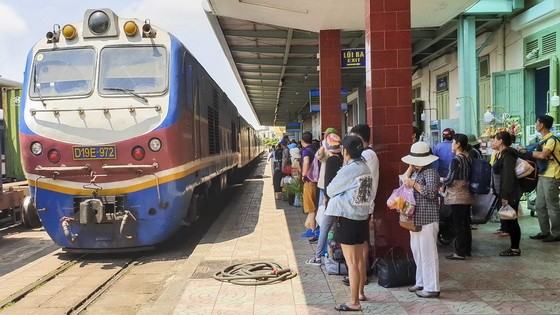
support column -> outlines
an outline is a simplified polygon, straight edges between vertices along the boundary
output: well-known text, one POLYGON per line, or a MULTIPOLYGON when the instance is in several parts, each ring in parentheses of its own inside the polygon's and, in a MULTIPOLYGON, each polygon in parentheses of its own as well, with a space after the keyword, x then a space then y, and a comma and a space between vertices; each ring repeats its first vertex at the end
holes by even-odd
POLYGON ((341 61, 340 30, 321 30, 319 33, 319 73, 320 95, 320 118, 321 132, 329 127, 333 127, 340 131, 342 119, 341 104, 341 61))
POLYGON ((458 101, 461 106, 459 117, 459 128, 458 132, 466 134, 479 134, 477 126, 478 90, 477 66, 478 60, 476 49, 476 28, 474 16, 460 16, 458 23, 458 38, 457 42, 458 46, 458 101))
POLYGON ((411 88, 412 84, 411 23, 410 0, 365 0, 365 6, 366 85, 367 122, 372 128, 372 143, 379 158, 380 164, 380 181, 375 203, 374 217, 375 223, 375 248, 398 245, 409 249, 409 233, 398 225, 398 216, 396 212, 387 208, 386 201, 393 189, 398 187, 398 175, 404 173, 408 166, 402 162, 401 158, 409 153, 411 144, 412 126, 412 103, 411 88))

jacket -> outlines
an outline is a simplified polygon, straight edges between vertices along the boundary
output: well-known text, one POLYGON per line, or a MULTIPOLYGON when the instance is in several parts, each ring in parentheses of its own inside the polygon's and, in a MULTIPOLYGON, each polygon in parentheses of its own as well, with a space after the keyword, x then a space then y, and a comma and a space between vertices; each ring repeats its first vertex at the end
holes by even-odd
POLYGON ((493 174, 500 176, 499 177, 499 183, 494 183, 499 185, 499 190, 498 190, 500 198, 505 199, 511 204, 519 202, 522 193, 515 171, 515 166, 517 159, 517 155, 514 149, 509 147, 502 151, 499 158, 495 162, 493 166, 493 174))
POLYGON ((373 202, 371 194, 372 178, 369 168, 361 158, 352 160, 341 168, 337 173, 326 189, 327 195, 330 199, 324 214, 331 216, 340 216, 348 219, 361 221, 368 219, 370 209, 373 202))

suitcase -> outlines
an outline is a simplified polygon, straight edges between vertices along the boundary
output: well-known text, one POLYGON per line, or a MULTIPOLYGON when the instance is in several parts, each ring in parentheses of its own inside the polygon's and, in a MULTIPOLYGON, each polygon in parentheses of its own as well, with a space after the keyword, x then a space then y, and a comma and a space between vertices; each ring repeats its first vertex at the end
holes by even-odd
POLYGON ((498 197, 493 194, 485 194, 483 195, 475 195, 473 199, 473 203, 471 209, 471 224, 483 224, 487 223, 492 215, 498 204, 498 197))

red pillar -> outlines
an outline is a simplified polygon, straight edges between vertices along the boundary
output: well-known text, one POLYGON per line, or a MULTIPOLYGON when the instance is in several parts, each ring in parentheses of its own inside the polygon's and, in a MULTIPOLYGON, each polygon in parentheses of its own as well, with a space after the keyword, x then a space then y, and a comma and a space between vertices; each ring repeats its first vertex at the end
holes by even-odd
POLYGON ((380 181, 375 203, 376 207, 374 212, 375 226, 376 248, 397 245, 409 248, 409 233, 398 225, 398 216, 396 212, 387 208, 386 201, 393 189, 398 188, 398 175, 403 173, 407 167, 400 159, 410 151, 412 129, 411 66, 411 23, 410 0, 365 0, 365 37, 366 59, 366 84, 367 122, 372 128, 372 141, 380 162, 380 181))
POLYGON ((340 30, 321 30, 319 33, 319 65, 320 69, 319 73, 320 93, 320 114, 321 132, 329 127, 333 127, 340 131, 342 115, 341 110, 341 58, 340 35, 340 30))

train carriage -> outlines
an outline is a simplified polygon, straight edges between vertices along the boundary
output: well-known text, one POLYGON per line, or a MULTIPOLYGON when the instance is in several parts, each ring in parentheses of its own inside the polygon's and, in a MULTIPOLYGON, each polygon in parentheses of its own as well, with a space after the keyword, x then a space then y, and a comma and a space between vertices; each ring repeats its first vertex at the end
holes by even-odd
POLYGON ((200 210, 198 199, 210 191, 218 191, 227 185, 227 175, 250 161, 260 153, 260 142, 254 130, 239 114, 227 96, 177 38, 147 21, 121 18, 109 9, 87 10, 82 22, 56 27, 31 49, 27 61, 20 113, 20 142, 24 169, 31 190, 26 211, 37 211, 47 232, 57 244, 70 249, 106 249, 143 248, 164 241, 184 224, 195 221, 200 210))

